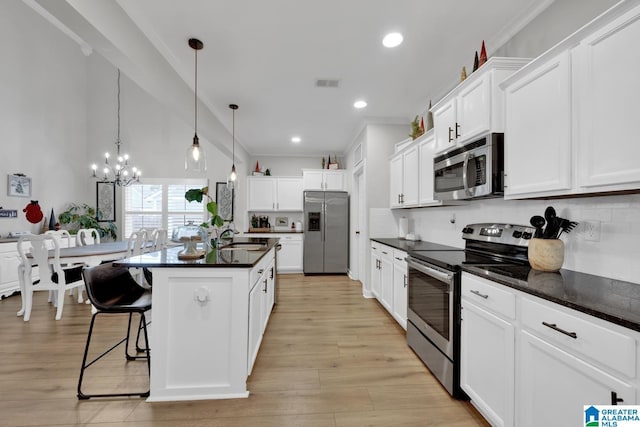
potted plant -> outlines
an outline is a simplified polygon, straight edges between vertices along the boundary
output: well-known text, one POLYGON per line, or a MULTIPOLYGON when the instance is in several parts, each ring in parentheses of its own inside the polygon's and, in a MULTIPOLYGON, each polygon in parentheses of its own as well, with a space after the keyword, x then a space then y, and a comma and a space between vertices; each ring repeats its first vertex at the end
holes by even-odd
POLYGON ((210 219, 206 222, 202 222, 201 226, 209 231, 212 236, 211 239, 211 244, 213 248, 217 247, 218 239, 219 238, 218 234, 219 228, 224 225, 224 221, 222 217, 218 215, 218 210, 217 203, 210 197, 208 187, 204 187, 199 189, 190 189, 185 192, 185 199, 189 202, 195 201, 202 203, 204 197, 207 198, 206 208, 210 215, 210 219))
POLYGON ((58 216, 58 221, 67 227, 63 227, 68 230, 70 234, 76 234, 79 229, 86 228, 93 228, 97 230, 101 238, 110 238, 114 240, 117 238, 117 227, 115 223, 111 221, 107 222, 100 222, 95 209, 87 204, 81 203, 70 203, 65 211, 58 216))

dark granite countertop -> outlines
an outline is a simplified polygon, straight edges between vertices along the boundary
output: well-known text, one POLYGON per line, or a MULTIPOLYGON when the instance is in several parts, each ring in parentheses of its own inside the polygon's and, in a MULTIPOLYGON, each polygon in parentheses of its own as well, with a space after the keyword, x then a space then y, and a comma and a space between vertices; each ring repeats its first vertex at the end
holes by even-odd
POLYGON ((246 234, 263 234, 267 235, 272 234, 303 234, 303 232, 301 231, 281 230, 283 231, 277 230, 274 230, 270 231, 262 231, 258 232, 254 231, 247 231, 243 233, 246 234))
POLYGON ((401 250, 408 252, 410 251, 431 250, 463 250, 463 248, 458 248, 446 245, 423 241, 413 241, 397 238, 371 238, 371 240, 401 250))
POLYGON ((508 276, 494 267, 480 266, 463 266, 462 270, 512 288, 587 314, 636 331, 640 331, 640 284, 632 283, 563 269, 558 272, 551 273, 534 270, 527 266, 522 266, 508 270, 513 276, 508 276))
POLYGON ((279 238, 251 238, 235 237, 232 242, 224 242, 221 248, 213 250, 209 249, 205 255, 201 258, 192 260, 182 260, 178 258, 178 253, 183 250, 183 246, 179 246, 116 261, 113 265, 133 268, 136 267, 144 267, 151 268, 155 267, 170 268, 250 268, 257 264, 262 258, 266 254, 277 245, 279 238), (243 249, 225 250, 223 247, 231 243, 261 243, 266 245, 266 248, 262 250, 247 250, 243 249))

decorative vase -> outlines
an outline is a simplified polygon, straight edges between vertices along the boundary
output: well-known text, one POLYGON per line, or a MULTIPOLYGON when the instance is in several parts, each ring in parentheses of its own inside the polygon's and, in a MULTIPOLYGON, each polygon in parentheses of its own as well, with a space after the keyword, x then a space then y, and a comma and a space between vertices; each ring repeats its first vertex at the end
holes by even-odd
POLYGON ((434 127, 433 114, 431 111, 432 105, 432 103, 430 99, 429 104, 427 116, 427 120, 426 129, 427 131, 433 128, 434 127))
POLYGON ((559 271, 563 264, 564 258, 564 244, 562 240, 558 239, 546 239, 534 238, 529 241, 528 252, 529 263, 533 269, 540 271, 553 272, 559 271))

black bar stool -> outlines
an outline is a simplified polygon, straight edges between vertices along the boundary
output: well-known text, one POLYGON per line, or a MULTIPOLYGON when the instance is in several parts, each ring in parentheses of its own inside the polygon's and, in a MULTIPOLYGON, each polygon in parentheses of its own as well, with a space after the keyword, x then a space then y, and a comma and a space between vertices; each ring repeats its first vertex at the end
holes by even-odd
POLYGON ((88 399, 94 397, 120 397, 133 396, 148 397, 150 391, 130 393, 86 394, 82 392, 82 384, 85 370, 120 345, 125 343, 125 356, 127 360, 133 360, 142 359, 146 360, 149 374, 150 374, 150 353, 146 318, 145 313, 151 309, 151 292, 141 287, 132 276, 127 268, 121 267, 114 267, 111 263, 83 269, 83 275, 88 297, 96 310, 92 317, 87 339, 77 390, 78 399, 88 399), (87 363, 87 358, 95 321, 98 315, 107 314, 121 314, 128 312, 129 316, 126 336, 94 359, 87 363), (137 331, 143 330, 145 345, 141 350, 146 355, 140 356, 129 355, 128 348, 131 330, 132 318, 135 313, 140 314, 140 322, 137 331))

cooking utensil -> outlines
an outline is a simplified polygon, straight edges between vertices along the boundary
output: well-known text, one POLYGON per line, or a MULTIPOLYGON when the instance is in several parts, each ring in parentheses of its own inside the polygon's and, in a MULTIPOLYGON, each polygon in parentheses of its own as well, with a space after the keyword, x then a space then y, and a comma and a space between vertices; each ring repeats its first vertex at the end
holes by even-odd
POLYGON ((534 234, 534 238, 541 238, 543 234, 543 227, 545 226, 546 222, 546 221, 542 216, 538 215, 535 215, 531 217, 530 222, 531 225, 536 228, 536 230, 534 234))
POLYGON ((559 223, 559 226, 560 230, 558 234, 558 239, 562 233, 563 232, 568 233, 575 228, 578 224, 578 222, 572 221, 562 218, 558 217, 557 219, 559 223))
POLYGON ((544 215, 547 225, 543 233, 543 238, 548 239, 553 239, 557 238, 558 231, 559 229, 559 225, 557 221, 556 211, 552 206, 548 206, 545 210, 544 215))

